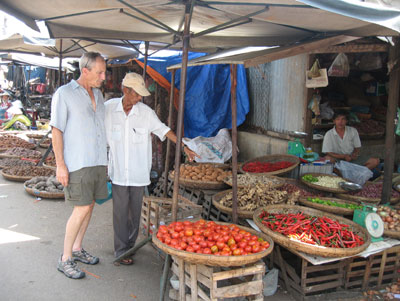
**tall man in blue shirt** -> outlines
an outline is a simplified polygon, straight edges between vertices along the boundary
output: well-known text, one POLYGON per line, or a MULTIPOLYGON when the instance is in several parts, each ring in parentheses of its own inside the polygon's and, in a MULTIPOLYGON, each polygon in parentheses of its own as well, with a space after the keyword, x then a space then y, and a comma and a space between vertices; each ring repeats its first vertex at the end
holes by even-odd
POLYGON ((107 156, 105 127, 104 122, 105 114, 104 99, 99 88, 105 79, 106 64, 100 53, 88 52, 82 56, 79 63, 81 74, 77 81, 73 80, 69 83, 59 88, 55 93, 52 100, 52 111, 50 124, 52 128, 52 140, 57 166, 56 176, 59 181, 65 188, 66 202, 74 207, 66 226, 63 254, 59 257, 58 270, 70 278, 77 279, 85 277, 85 273, 78 268, 75 261, 80 261, 87 264, 95 264, 99 263, 99 258, 91 255, 82 248, 82 242, 89 223, 94 205, 94 200, 107 197, 106 174, 107 156))

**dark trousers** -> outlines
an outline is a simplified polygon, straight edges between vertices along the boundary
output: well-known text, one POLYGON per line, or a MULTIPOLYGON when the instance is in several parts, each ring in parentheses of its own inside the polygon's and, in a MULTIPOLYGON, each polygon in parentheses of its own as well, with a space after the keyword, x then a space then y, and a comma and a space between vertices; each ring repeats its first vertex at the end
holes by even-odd
POLYGON ((117 257, 129 250, 134 245, 139 233, 142 202, 145 186, 138 187, 134 186, 123 186, 112 184, 113 204, 113 218, 114 240, 114 255, 117 257))

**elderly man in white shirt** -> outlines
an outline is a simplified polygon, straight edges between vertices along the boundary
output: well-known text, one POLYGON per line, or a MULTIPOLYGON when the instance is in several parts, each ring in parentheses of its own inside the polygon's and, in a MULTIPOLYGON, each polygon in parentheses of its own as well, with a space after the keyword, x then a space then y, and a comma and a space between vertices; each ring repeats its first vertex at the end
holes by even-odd
MULTIPOLYGON (((142 202, 145 186, 150 185, 150 175, 152 160, 152 154, 151 133, 155 134, 163 141, 166 137, 175 143, 177 139, 175 133, 160 120, 152 109, 140 101, 143 96, 149 96, 150 94, 146 87, 142 76, 136 73, 127 73, 122 82, 123 97, 111 99, 106 102, 106 116, 105 121, 107 141, 109 146, 109 175, 112 181, 113 201, 114 255, 118 257, 133 247, 138 236, 142 202)), ((184 151, 191 162, 197 154, 185 146, 184 151)), ((134 264, 132 258, 125 258, 120 261, 121 264, 128 265, 134 264)))

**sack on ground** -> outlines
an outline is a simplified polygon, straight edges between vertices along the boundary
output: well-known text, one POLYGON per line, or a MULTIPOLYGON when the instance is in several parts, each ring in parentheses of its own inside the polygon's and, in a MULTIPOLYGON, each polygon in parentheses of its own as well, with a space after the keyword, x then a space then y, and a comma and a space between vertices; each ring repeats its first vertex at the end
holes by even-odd
POLYGON ((343 160, 335 164, 335 168, 336 168, 341 172, 343 177, 355 183, 362 185, 364 185, 366 181, 372 177, 373 176, 373 172, 367 168, 367 167, 352 163, 343 160))

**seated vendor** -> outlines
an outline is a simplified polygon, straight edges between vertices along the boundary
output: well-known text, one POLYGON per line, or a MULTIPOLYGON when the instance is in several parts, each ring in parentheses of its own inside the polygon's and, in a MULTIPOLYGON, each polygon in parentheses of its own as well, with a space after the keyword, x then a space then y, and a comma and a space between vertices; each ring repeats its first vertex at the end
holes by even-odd
POLYGON ((364 156, 360 156, 361 144, 358 132, 355 128, 346 125, 347 123, 347 113, 344 111, 339 111, 334 113, 333 119, 334 127, 325 134, 322 147, 322 153, 325 153, 330 161, 334 163, 339 160, 345 160, 345 161, 365 166, 371 170, 375 169, 380 163, 380 158, 369 158, 364 156))

